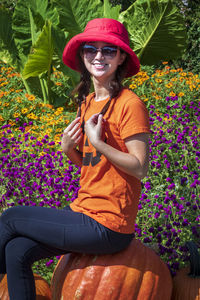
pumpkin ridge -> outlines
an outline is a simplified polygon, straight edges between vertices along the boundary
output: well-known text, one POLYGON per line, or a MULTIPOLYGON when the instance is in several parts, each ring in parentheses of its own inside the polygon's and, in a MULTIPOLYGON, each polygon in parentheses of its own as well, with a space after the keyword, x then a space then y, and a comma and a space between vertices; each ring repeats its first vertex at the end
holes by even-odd
MULTIPOLYGON (((75 260, 69 272, 65 274, 64 283, 60 286, 59 278, 57 280, 52 280, 53 286, 54 296, 51 300, 137 300, 171 300, 172 282, 171 275, 167 266, 153 250, 144 245, 141 241, 134 239, 126 249, 120 252, 113 254, 101 255, 95 256, 89 255, 81 256, 77 254, 75 256, 71 256, 70 259, 75 260), (75 279, 78 281, 79 285, 74 290, 71 286, 75 279), (58 293, 56 291, 62 289, 62 297, 57 297, 58 293), (86 272, 80 273, 80 268, 86 272)), ((63 274, 55 271, 54 276, 58 275, 62 278, 63 274)), ((64 268, 65 266, 66 260, 61 261, 64 268)))

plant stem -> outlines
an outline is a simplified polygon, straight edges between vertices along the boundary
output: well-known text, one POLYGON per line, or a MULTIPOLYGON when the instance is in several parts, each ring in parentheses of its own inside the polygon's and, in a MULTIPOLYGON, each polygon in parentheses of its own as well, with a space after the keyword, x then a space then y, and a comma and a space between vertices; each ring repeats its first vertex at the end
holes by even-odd
POLYGON ((20 74, 25 87, 28 94, 31 94, 31 92, 27 82, 23 77, 22 74, 20 74))
POLYGON ((45 83, 44 79, 43 79, 39 77, 40 82, 43 96, 44 102, 46 105, 47 103, 47 95, 45 87, 45 83))

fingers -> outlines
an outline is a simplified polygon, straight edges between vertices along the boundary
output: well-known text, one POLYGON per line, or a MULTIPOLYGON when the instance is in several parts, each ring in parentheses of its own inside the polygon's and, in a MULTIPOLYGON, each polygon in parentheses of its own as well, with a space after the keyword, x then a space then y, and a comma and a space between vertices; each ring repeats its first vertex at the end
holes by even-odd
POLYGON ((78 143, 81 138, 83 134, 82 133, 82 128, 79 128, 74 134, 73 132, 72 139, 75 143, 78 143))
POLYGON ((74 127, 75 125, 77 129, 79 125, 80 127, 79 123, 80 125, 80 117, 79 117, 75 119, 70 123, 70 124, 64 131, 64 133, 71 131, 74 127))
POLYGON ((94 114, 94 116, 93 114, 87 122, 89 124, 94 126, 95 125, 99 124, 100 123, 101 124, 103 119, 103 115, 101 114, 94 114))
POLYGON ((71 149, 73 148, 80 142, 83 135, 82 132, 81 124, 80 123, 80 117, 72 121, 68 127, 64 130, 61 142, 61 145, 64 152, 66 153, 71 149))

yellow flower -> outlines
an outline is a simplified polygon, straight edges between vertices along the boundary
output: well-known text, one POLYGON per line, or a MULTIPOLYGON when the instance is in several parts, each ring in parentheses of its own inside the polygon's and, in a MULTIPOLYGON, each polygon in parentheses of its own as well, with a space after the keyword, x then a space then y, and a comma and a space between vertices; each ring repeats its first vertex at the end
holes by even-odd
POLYGON ((44 133, 44 135, 50 135, 52 131, 51 127, 50 129, 49 127, 44 133))
POLYGON ((181 92, 177 95, 180 97, 184 96, 184 94, 185 93, 181 92))
MULTIPOLYGON (((62 132, 64 130, 62 128, 58 128, 57 127, 56 132, 62 132)), ((65 122, 66 122, 66 121, 65 120, 65 122)), ((69 122, 69 121, 68 120, 68 122, 69 122)))
POLYGON ((180 75, 184 77, 187 76, 187 73, 183 72, 181 72, 180 75))
POLYGON ((12 115, 16 118, 17 118, 21 115, 19 113, 15 113, 12 115))
POLYGON ((8 84, 8 82, 2 82, 0 86, 2 87, 8 84))
POLYGON ((22 114, 26 114, 28 111, 28 109, 26 108, 22 108, 24 109, 21 109, 22 114))
POLYGON ((3 122, 4 120, 4 119, 0 114, 0 122, 3 122))
POLYGON ((169 96, 174 97, 177 95, 173 92, 171 92, 170 91, 169 96))
POLYGON ((33 113, 31 113, 26 116, 30 119, 37 120, 39 118, 33 113))
POLYGON ((165 85, 165 87, 170 88, 174 85, 170 82, 169 83, 165 85))
POLYGON ((42 156, 46 154, 45 152, 41 152, 40 151, 39 156, 42 156))
POLYGON ((136 84, 132 84, 128 87, 131 89, 133 89, 137 88, 137 85, 136 84))
POLYGON ((162 81, 162 79, 160 79, 156 78, 155 81, 159 83, 163 82, 162 81))
POLYGON ((10 104, 6 102, 2 105, 5 107, 11 106, 10 105, 10 104))
POLYGON ((63 112, 64 108, 63 107, 59 107, 58 106, 57 111, 63 112))

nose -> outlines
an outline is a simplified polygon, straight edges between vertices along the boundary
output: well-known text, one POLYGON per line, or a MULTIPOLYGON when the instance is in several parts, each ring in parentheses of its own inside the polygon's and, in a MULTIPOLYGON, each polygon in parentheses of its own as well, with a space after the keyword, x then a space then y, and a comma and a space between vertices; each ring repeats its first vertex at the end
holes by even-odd
POLYGON ((97 59, 101 59, 105 57, 103 55, 101 49, 97 49, 97 53, 95 57, 97 59))

